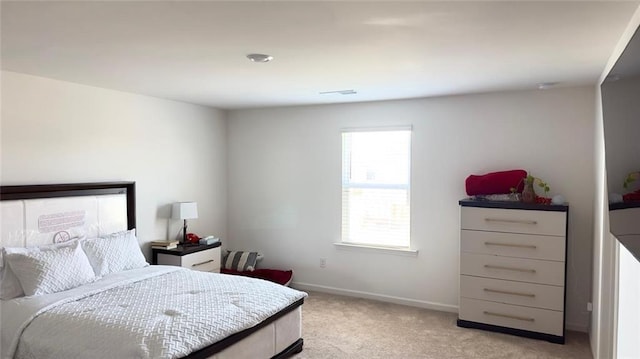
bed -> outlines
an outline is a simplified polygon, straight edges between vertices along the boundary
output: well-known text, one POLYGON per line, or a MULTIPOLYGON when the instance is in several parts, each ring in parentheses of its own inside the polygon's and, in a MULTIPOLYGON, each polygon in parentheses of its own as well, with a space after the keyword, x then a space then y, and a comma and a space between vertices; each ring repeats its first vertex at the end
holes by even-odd
POLYGON ((3 248, 0 266, 2 270, 0 283, 2 335, 2 358, 33 358, 37 357, 94 358, 284 358, 302 351, 301 314, 305 293, 267 281, 244 277, 193 271, 180 267, 147 265, 135 236, 135 182, 97 183, 1 187, 1 244, 3 248))

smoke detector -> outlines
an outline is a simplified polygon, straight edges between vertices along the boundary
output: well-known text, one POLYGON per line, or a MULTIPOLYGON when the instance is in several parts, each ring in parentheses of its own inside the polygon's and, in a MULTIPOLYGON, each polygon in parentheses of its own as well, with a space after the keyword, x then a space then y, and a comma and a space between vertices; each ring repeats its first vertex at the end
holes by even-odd
POLYGON ((253 53, 246 56, 250 61, 255 62, 265 63, 270 61, 273 60, 273 56, 267 54, 263 54, 253 53))
POLYGON ((537 88, 540 90, 545 90, 553 87, 557 85, 559 83, 557 82, 542 82, 544 83, 539 83, 537 84, 537 88))

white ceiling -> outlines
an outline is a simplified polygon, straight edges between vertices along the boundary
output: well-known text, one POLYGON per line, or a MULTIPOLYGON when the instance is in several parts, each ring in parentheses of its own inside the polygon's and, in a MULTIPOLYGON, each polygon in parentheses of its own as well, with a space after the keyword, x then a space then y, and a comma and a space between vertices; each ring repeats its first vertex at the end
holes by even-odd
POLYGON ((1 51, 2 69, 227 109, 274 106, 350 102, 423 97, 505 90, 532 89, 540 82, 559 82, 559 86, 595 84, 616 44, 639 2, 526 1, 352 2, 309 1, 165 2, 56 2, 3 2, 1 6, 1 51), (254 52, 270 54, 276 59, 269 63, 252 63, 244 56, 254 52), (354 95, 320 95, 319 91, 356 90, 354 95))

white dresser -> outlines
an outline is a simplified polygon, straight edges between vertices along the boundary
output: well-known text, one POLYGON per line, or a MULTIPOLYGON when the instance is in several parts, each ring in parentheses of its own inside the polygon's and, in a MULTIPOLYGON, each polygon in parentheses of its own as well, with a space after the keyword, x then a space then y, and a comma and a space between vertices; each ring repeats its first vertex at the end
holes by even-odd
POLYGON ((566 249, 568 206, 528 204, 517 202, 498 202, 462 200, 461 205, 459 315, 458 326, 491 330, 546 340, 557 343, 564 343, 565 275, 566 269, 566 249))

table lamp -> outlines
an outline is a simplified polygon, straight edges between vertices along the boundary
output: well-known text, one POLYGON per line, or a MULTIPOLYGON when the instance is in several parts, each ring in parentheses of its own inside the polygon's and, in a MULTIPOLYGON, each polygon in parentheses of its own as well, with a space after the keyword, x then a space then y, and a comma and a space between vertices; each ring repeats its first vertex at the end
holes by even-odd
POLYGON ((182 244, 187 243, 187 219, 194 219, 198 218, 197 206, 197 202, 179 202, 173 204, 172 211, 172 218, 177 219, 183 219, 183 237, 182 244))

